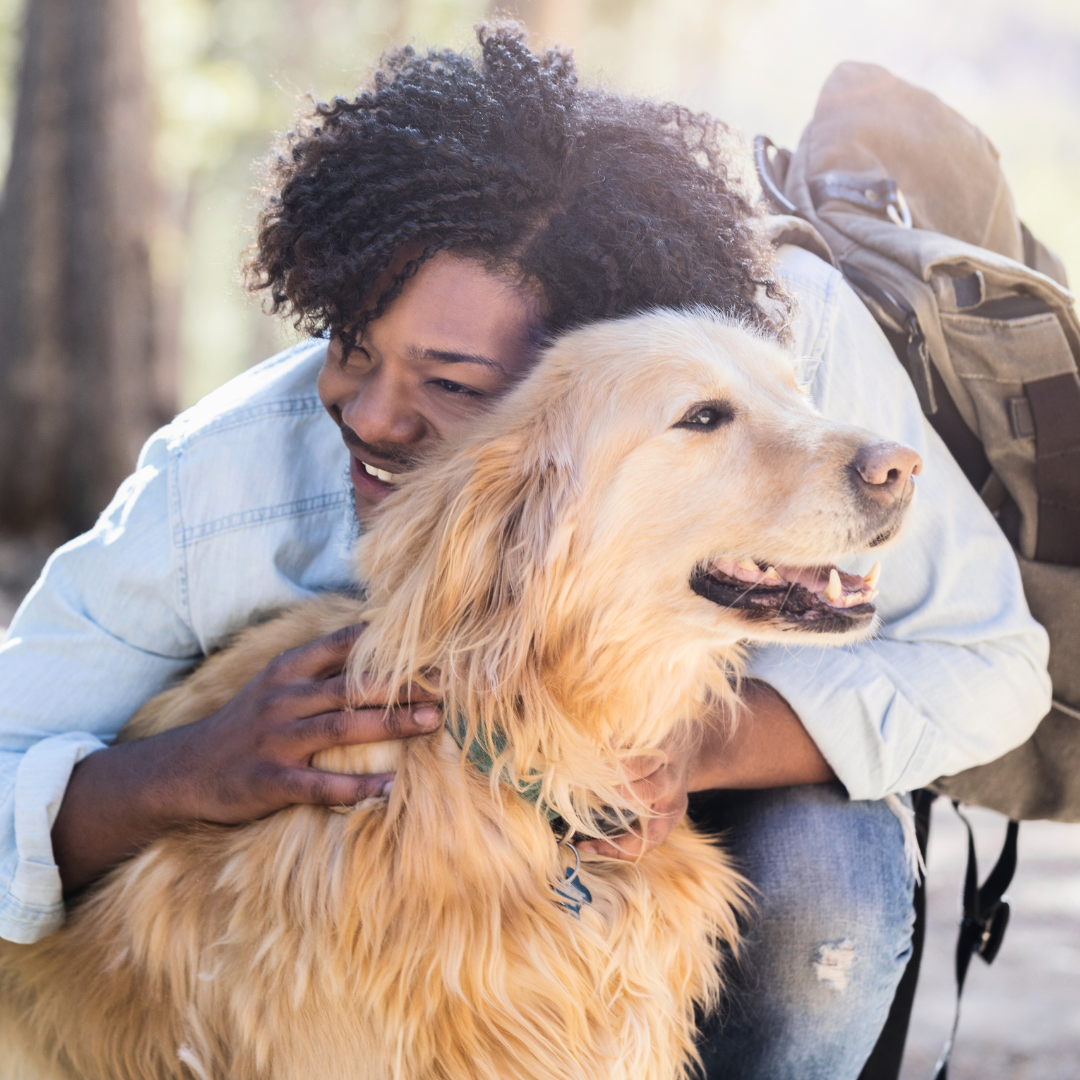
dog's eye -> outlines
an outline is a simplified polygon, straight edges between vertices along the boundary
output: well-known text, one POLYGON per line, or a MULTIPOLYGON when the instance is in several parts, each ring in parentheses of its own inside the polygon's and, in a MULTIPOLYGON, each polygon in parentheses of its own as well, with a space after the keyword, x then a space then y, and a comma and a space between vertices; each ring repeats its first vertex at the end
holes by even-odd
POLYGON ((704 402, 692 407, 674 427, 703 431, 711 431, 734 419, 734 411, 729 405, 719 402, 704 402))

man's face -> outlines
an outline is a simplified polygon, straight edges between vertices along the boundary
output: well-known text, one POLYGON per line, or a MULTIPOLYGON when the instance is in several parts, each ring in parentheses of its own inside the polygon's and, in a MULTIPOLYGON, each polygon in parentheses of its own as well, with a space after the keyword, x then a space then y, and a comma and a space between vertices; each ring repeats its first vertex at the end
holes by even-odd
POLYGON ((443 252, 423 264, 382 316, 366 327, 361 345, 343 363, 341 342, 332 338, 318 382, 319 397, 340 427, 351 456, 350 468, 359 519, 364 523, 372 510, 393 488, 393 479, 436 442, 468 426, 525 371, 532 359, 542 318, 540 300, 514 279, 487 271, 478 262, 443 252))

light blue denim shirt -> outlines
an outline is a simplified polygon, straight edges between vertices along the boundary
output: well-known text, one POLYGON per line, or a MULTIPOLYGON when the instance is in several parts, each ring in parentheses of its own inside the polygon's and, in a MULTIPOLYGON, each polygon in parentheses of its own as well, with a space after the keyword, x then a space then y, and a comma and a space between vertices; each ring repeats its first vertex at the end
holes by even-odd
MULTIPOLYGON (((56 551, 20 609, 0 650, 0 936, 28 943, 59 927, 65 915, 49 834, 75 762, 107 744, 134 711, 259 613, 349 584, 349 551, 356 534, 344 444, 315 393, 326 342, 312 339, 235 378, 152 436, 135 469, 92 530, 56 551)), ((761 647, 752 656, 751 673, 771 683, 790 702, 853 799, 879 798, 995 758, 1026 739, 1050 705, 1046 634, 1030 617, 1011 550, 986 509, 923 418, 908 379, 870 315, 833 269, 800 248, 782 248, 781 272, 798 304, 793 344, 816 404, 826 414, 914 446, 925 460, 908 528, 899 544, 885 552, 878 609, 886 625, 875 639, 846 649, 761 647)), ((855 573, 868 571, 874 556, 845 562, 855 573)))

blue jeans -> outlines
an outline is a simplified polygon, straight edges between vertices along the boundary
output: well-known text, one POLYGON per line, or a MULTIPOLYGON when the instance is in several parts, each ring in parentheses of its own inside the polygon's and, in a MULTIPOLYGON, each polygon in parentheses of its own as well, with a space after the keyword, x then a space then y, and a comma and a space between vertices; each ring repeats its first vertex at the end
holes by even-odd
POLYGON ((719 834, 757 890, 755 915, 746 927, 744 954, 729 976, 729 995, 719 1014, 705 1021, 700 1047, 708 1080, 856 1080, 884 1025, 897 986, 911 954, 914 875, 905 858, 901 823, 883 802, 851 802, 837 784, 753 791, 703 793, 692 798, 690 814, 702 829, 719 834))

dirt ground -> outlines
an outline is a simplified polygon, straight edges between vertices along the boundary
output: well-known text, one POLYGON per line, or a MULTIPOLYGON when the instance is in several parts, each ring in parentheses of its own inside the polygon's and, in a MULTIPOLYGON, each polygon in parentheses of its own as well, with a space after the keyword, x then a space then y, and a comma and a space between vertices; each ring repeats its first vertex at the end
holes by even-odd
MULTIPOLYGON (((1031 821, 1021 827, 1019 867, 1009 895, 1012 905, 1011 921, 1001 949, 992 968, 974 959, 969 973, 960 1028, 950 1070, 950 1080, 1080 1080, 1080 826, 1031 821)), ((966 858, 965 834, 949 803, 938 800, 934 807, 928 862, 928 936, 901 1080, 933 1080, 934 1066, 952 1021, 954 1001, 953 962, 959 894, 966 858)), ((0 635, 44 562, 46 550, 0 541, 0 635)), ((1004 818, 984 810, 968 811, 976 831, 982 878, 995 862, 1004 835, 1004 818)))
MULTIPOLYGON (((965 989, 960 1026, 948 1080, 1077 1080, 1080 1076, 1080 825, 1028 821, 1020 829, 1018 870, 1008 894, 1012 906, 1010 922, 999 954, 991 967, 973 958, 965 989)), ((928 935, 901 1080, 932 1080, 935 1063, 952 1021, 955 994, 953 968, 959 896, 966 860, 966 835, 950 804, 939 799, 934 805, 928 863, 928 935)), ((987 811, 967 811, 975 829, 982 880, 998 856, 1004 834, 1004 818, 987 811)))

